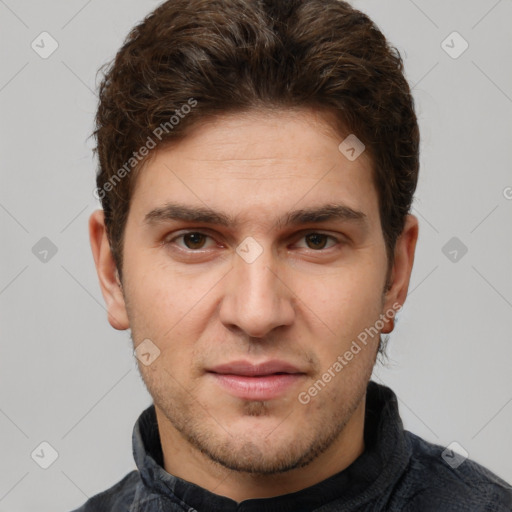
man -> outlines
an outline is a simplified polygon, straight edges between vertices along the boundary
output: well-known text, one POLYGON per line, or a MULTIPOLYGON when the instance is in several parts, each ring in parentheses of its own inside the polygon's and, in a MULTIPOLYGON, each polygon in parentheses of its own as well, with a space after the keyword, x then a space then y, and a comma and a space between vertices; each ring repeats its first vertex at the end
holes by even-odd
POLYGON ((338 0, 171 0, 161 5, 131 32, 102 81, 95 131, 100 166, 96 186, 103 208, 90 217, 90 240, 109 319, 114 329, 130 330, 140 371, 154 404, 142 413, 132 433, 137 468, 112 488, 90 499, 79 511, 399 511, 512 510, 512 490, 508 484, 472 460, 450 466, 442 456, 444 449, 404 430, 393 390, 369 380, 378 354, 386 351, 382 335, 392 332, 395 316, 405 302, 418 234, 418 221, 409 211, 419 175, 419 133, 410 90, 404 77, 401 58, 367 16, 338 0))

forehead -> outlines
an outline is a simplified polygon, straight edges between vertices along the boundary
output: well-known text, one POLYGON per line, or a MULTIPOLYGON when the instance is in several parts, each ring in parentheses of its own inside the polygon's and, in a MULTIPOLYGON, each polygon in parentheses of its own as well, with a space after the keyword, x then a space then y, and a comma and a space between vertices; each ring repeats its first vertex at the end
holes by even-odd
MULTIPOLYGON (((266 159, 297 160, 302 159, 306 162, 325 159, 334 153, 338 157, 340 143, 349 135, 352 140, 355 134, 342 134, 335 127, 336 121, 332 113, 324 111, 302 108, 304 109, 274 110, 251 110, 244 112, 226 113, 200 121, 183 140, 170 145, 168 149, 181 156, 196 160, 211 161, 242 160, 248 163, 252 159, 257 167, 266 159)), ((371 164, 368 153, 362 152, 358 166, 371 164)), ((158 156, 166 151, 165 147, 155 152, 158 156)))
POLYGON ((378 200, 372 177, 372 160, 365 151, 353 161, 338 148, 347 135, 340 135, 325 116, 317 112, 306 111, 256 112, 224 115, 199 124, 182 140, 154 150, 152 157, 140 171, 132 199, 132 207, 139 216, 146 216, 149 211, 176 200, 207 209, 229 213, 243 219, 245 213, 252 217, 256 212, 268 215, 269 225, 276 225, 277 214, 292 209, 307 208, 322 204, 341 204, 355 211, 361 211, 371 220, 377 213, 378 200))

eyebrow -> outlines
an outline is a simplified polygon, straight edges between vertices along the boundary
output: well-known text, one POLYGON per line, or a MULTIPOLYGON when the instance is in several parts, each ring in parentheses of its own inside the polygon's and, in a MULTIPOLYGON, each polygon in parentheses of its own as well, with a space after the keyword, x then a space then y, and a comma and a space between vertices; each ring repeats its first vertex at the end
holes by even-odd
MULTIPOLYGON (((190 206, 177 203, 167 203, 163 206, 153 209, 145 215, 144 223, 149 225, 169 221, 184 221, 217 225, 228 227, 234 227, 238 226, 237 217, 232 217, 224 213, 216 211, 206 207, 190 206)), ((367 227, 367 215, 361 211, 355 210, 345 205, 331 203, 315 207, 294 210, 277 219, 273 226, 274 229, 279 229, 285 226, 295 226, 303 224, 318 223, 329 221, 352 221, 367 227)))

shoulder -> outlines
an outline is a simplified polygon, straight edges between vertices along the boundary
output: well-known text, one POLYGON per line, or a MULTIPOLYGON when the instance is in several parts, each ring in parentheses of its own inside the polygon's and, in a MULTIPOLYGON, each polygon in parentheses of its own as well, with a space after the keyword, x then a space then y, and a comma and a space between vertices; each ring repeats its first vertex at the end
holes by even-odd
POLYGON ((401 478, 394 496, 407 505, 406 511, 435 511, 440 512, 462 510, 470 510, 474 512, 512 512, 512 486, 483 466, 469 458, 465 459, 451 451, 447 451, 446 447, 428 442, 415 434, 405 431, 405 435, 411 443, 412 452, 409 464, 401 478))
POLYGON ((140 480, 139 472, 135 470, 126 475, 123 479, 110 488, 90 498, 79 508, 71 512, 126 512, 129 508, 133 501, 137 484, 140 480))

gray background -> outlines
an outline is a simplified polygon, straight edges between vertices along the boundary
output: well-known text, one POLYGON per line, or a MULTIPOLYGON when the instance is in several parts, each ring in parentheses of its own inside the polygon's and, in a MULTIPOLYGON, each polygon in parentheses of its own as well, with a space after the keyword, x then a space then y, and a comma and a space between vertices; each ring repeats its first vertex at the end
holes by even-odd
MULTIPOLYGON (((154 1, 74 0, 65 1, 0 0, 0 36, 2 63, 0 71, 1 147, 0 221, 2 234, 0 276, 1 340, 0 369, 0 511, 68 511, 118 481, 134 467, 131 450, 132 427, 141 411, 152 402, 137 371, 128 333, 115 331, 108 324, 86 232, 88 215, 99 206, 92 194, 96 164, 91 150, 97 68, 113 57, 130 28, 159 3, 154 1), (30 46, 46 30, 60 45, 48 59, 41 58, 30 46), (46 440, 58 453, 58 459, 45 471, 30 456, 46 440), (43 236, 51 240, 58 252, 44 252, 43 236)), ((512 97, 511 1, 360 0, 353 3, 372 17, 404 57, 407 77, 413 86, 422 136, 420 180, 413 211, 420 219, 420 233, 409 296, 389 344, 390 364, 376 366, 373 379, 391 386, 397 394, 405 427, 430 441, 445 446, 456 440, 473 458, 512 483, 512 382, 510 364, 512 357, 512 272, 512 187, 510 160, 512 97), (457 59, 447 54, 462 49, 462 40, 453 37, 440 44, 455 30, 470 44, 457 59), (454 236, 459 247, 442 248, 454 236), (455 248, 459 261, 450 261, 455 248), (462 257, 461 243, 469 250, 462 257)))

